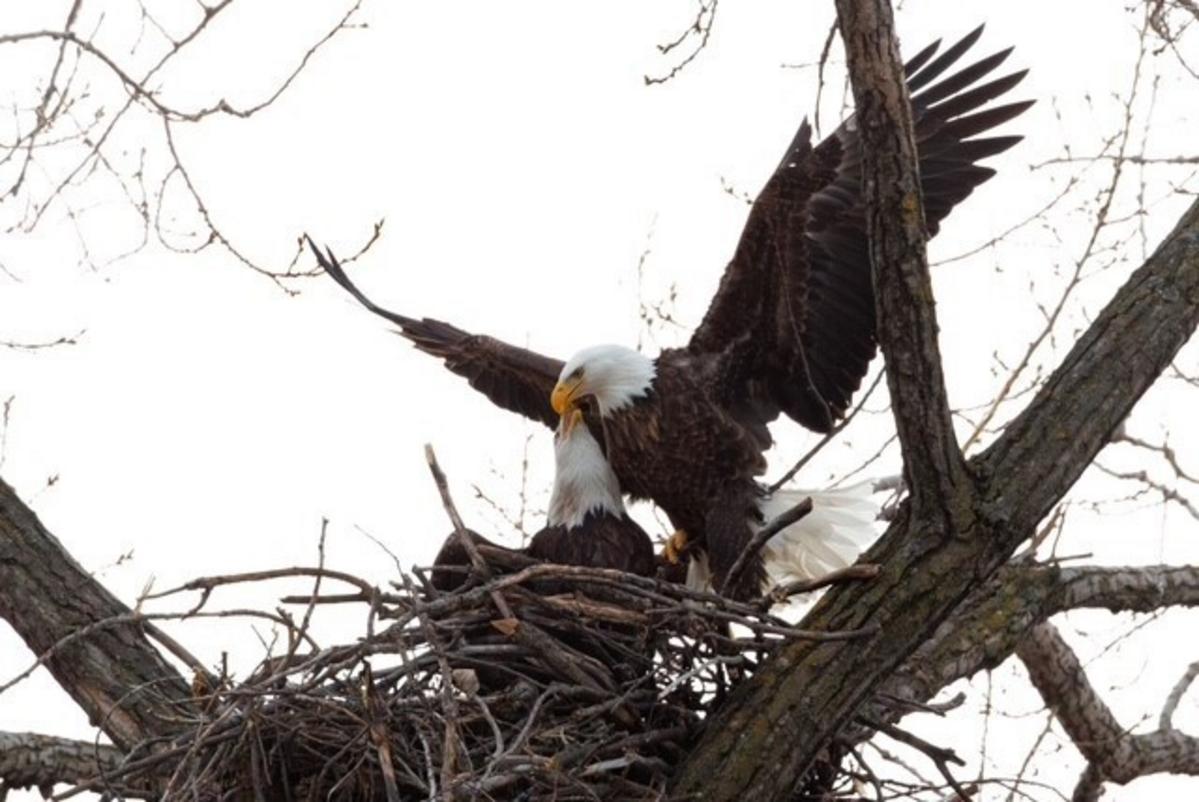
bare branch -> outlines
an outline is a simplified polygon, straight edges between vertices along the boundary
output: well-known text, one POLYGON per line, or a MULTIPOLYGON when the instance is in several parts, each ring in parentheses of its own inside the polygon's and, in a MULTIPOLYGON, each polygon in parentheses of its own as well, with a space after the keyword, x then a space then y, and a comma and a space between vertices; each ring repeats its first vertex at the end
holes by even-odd
POLYGON ((929 757, 949 786, 953 788, 961 799, 968 800, 973 795, 962 787, 952 775, 948 764, 953 763, 962 767, 965 763, 952 749, 936 746, 913 734, 888 723, 867 718, 860 717, 859 722, 917 750, 929 757))
POLYGON ((1171 730, 1173 716, 1184 695, 1199 675, 1199 660, 1189 666, 1169 694, 1159 718, 1159 730, 1171 730))
POLYGON ((1035 627, 1061 612, 1077 609, 1104 609, 1114 612, 1150 612, 1172 606, 1199 607, 1199 566, 1100 567, 1096 566, 1065 568, 1054 565, 1008 565, 971 593, 951 618, 942 623, 931 638, 881 685, 876 701, 868 706, 868 716, 888 720, 895 716, 895 705, 924 704, 953 682, 1002 664, 1035 627))
MULTIPOLYGON (((64 783, 76 784, 116 770, 125 758, 124 752, 112 746, 30 733, 18 733, 0 732, 0 784, 9 788, 37 787, 47 798, 54 785, 64 783)), ((138 796, 135 789, 122 789, 125 795, 138 796)))
POLYGON ((1079 659, 1053 626, 1047 623, 1039 626, 1020 643, 1017 653, 1027 668, 1032 682, 1089 764, 1075 791, 1074 802, 1098 799, 1102 780, 1124 784, 1143 775, 1164 772, 1199 775, 1199 739, 1169 728, 1135 736, 1121 725, 1090 683, 1079 659))
POLYGON ((836 570, 816 579, 806 580, 797 580, 775 587, 762 599, 761 604, 767 607, 780 603, 796 595, 802 594, 843 582, 875 579, 880 572, 880 566, 868 563, 859 563, 836 570))
MULTIPOLYGON (((879 343, 885 360, 888 384, 904 461, 904 472, 915 515, 922 518, 951 505, 973 489, 953 430, 937 340, 937 328, 926 249, 926 234, 911 110, 890 5, 878 0, 838 0, 837 9, 855 98, 855 118, 862 141, 863 193, 875 293, 879 343)), ((942 524, 949 531, 958 523, 946 516, 942 524)))
POLYGON ((1199 522, 1199 508, 1176 489, 1151 478, 1146 470, 1134 471, 1120 471, 1114 470, 1097 461, 1094 466, 1103 473, 1114 478, 1138 483, 1143 486, 1143 490, 1135 493, 1133 497, 1137 497, 1147 493, 1152 493, 1160 496, 1163 502, 1177 504, 1193 518, 1199 522))
MULTIPOLYGON (((483 579, 491 579, 491 571, 480 555, 478 548, 462 520, 453 502, 445 475, 438 462, 431 444, 426 444, 425 449, 426 460, 442 501, 443 506, 451 520, 456 538, 469 557, 474 571, 483 579)), ((498 590, 493 592, 492 599, 505 618, 512 619, 512 612, 502 594, 498 590)))
POLYGON ((775 492, 788 482, 826 446, 842 432, 850 424, 873 394, 881 382, 885 372, 879 371, 870 383, 850 412, 841 420, 784 473, 781 477, 769 486, 769 492, 775 492))
MULTIPOLYGON (((1100 196, 1100 201, 1089 237, 1080 255, 1075 261, 1073 270, 1053 307, 1045 316, 1045 323, 1041 330, 1028 344, 1020 359, 1010 373, 989 407, 963 446, 966 452, 977 442, 997 413, 1001 404, 1011 396, 1018 381, 1031 364, 1034 354, 1050 338, 1070 299, 1081 283, 1084 270, 1097 252, 1100 235, 1110 223, 1113 201, 1124 177, 1125 158, 1132 133, 1132 119, 1133 107, 1142 79, 1142 69, 1146 46, 1142 35, 1141 45, 1128 93, 1123 102, 1123 118, 1120 130, 1112 139, 1116 146, 1110 179, 1100 196)), ((1068 185, 1059 198, 1070 190, 1068 185)))
POLYGON ((256 101, 239 107, 223 97, 202 104, 168 101, 173 84, 160 78, 169 64, 180 61, 233 5, 232 0, 221 0, 176 12, 188 23, 180 34, 172 34, 141 6, 141 23, 157 30, 167 45, 159 56, 140 34, 130 46, 131 59, 122 57, 116 46, 98 35, 104 12, 90 33, 76 29, 82 3, 74 3, 62 28, 0 34, 0 47, 25 48, 43 43, 56 45, 57 57, 35 105, 27 111, 16 107, 16 138, 0 144, 0 166, 13 162, 12 179, 2 191, 5 198, 22 198, 12 227, 29 233, 37 228, 54 205, 62 206, 78 237, 82 261, 97 270, 143 250, 155 234, 163 247, 190 254, 218 243, 239 261, 283 287, 282 279, 305 274, 296 268, 301 251, 297 246, 289 263, 280 267, 265 266, 245 253, 220 229, 216 216, 201 195, 174 140, 175 125, 197 125, 217 116, 248 119, 274 104, 304 73, 315 54, 340 32, 352 28, 362 0, 347 0, 338 18, 299 55, 293 68, 256 101), (138 241, 105 260, 94 259, 80 223, 84 214, 96 205, 94 191, 83 208, 72 198, 94 184, 96 174, 110 177, 116 186, 118 201, 126 204, 140 224, 138 241), (176 185, 191 203, 198 230, 184 232, 185 244, 176 241, 181 232, 170 231, 163 221, 176 185), (139 111, 162 123, 163 137, 149 139, 139 132, 137 146, 130 154, 122 138, 139 111), (125 100, 112 103, 111 92, 94 91, 90 82, 98 73, 100 84, 117 83, 125 100), (43 177, 44 190, 31 188, 33 175, 43 177), (127 65, 149 60, 146 70, 127 65))
POLYGON ((1126 418, 1131 409, 1191 337, 1199 320, 1199 201, 1190 207, 1158 248, 1131 277, 1096 318, 1024 412, 1008 425, 1003 436, 980 456, 975 465, 984 475, 994 477, 988 499, 1012 514, 1006 524, 1024 532, 1031 531, 1069 489, 1126 418))
POLYGON ((1125 443, 1160 454, 1170 466, 1177 477, 1194 484, 1199 484, 1199 476, 1184 470, 1179 462, 1175 451, 1166 443, 1156 445, 1130 435, 1122 429, 1113 439, 1112 443, 1125 443))
POLYGON ((811 513, 813 505, 810 496, 782 513, 781 513, 758 530, 733 563, 720 589, 735 584, 752 559, 761 549, 771 537, 811 513))
POLYGON ((16 341, 4 340, 0 341, 0 346, 15 350, 19 350, 34 351, 58 347, 65 345, 75 345, 87 330, 84 329, 73 335, 67 335, 61 336, 53 340, 32 342, 16 341))
POLYGON ((649 86, 666 83, 674 78, 693 62, 707 45, 712 32, 719 0, 697 0, 697 11, 692 23, 675 39, 657 47, 661 55, 669 55, 682 46, 691 43, 691 50, 664 75, 655 77, 647 75, 643 76, 645 84, 649 86))

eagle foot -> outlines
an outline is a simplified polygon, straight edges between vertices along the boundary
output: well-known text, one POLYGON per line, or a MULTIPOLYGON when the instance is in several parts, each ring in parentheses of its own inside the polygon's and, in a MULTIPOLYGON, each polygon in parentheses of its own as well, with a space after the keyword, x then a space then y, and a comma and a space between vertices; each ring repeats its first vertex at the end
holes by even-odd
POLYGON ((678 565, 682 555, 686 550, 688 543, 688 535, 683 529, 677 529, 666 542, 663 551, 663 557, 670 565, 678 565))

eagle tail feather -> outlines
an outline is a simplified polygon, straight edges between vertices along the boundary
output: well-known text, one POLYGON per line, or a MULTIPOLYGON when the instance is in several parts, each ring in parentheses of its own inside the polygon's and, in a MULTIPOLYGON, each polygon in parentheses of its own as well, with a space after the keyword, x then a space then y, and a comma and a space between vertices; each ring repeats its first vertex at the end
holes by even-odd
POLYGON ((781 489, 762 501, 760 509, 767 522, 810 496, 813 507, 811 512, 773 537, 762 547, 769 585, 777 585, 796 580, 804 581, 818 578, 855 562, 859 556, 878 536, 876 521, 880 505, 872 499, 872 483, 866 482, 847 488, 818 491, 798 489, 781 489))

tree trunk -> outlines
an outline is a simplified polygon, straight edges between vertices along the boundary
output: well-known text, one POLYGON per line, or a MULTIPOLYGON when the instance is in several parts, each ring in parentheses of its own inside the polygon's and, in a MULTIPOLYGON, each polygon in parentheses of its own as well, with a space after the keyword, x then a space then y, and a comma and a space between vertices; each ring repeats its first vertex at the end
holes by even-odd
MULTIPOLYGON (((1116 295, 1029 406, 992 447, 968 466, 978 489, 962 483, 938 412, 901 399, 938 398, 936 390, 923 395, 910 385, 941 380, 935 349, 928 349, 926 339, 935 332, 931 294, 920 297, 919 259, 913 259, 903 232, 880 238, 880 229, 910 227, 912 214, 884 215, 886 168, 911 156, 902 152, 903 136, 867 138, 884 123, 862 117, 880 113, 878 105, 862 105, 863 83, 882 77, 879 53, 891 55, 890 83, 903 76, 895 48, 879 44, 891 35, 890 9, 885 0, 837 0, 866 151, 880 147, 863 175, 872 229, 872 258, 874 262, 881 342, 887 362, 912 496, 881 540, 862 559, 883 566, 877 580, 833 588, 800 625, 808 629, 841 630, 878 626, 875 637, 841 642, 793 641, 739 688, 706 726, 704 735, 677 773, 675 792, 694 798, 760 800, 786 799, 822 750, 894 671, 928 639, 968 593, 992 576, 1080 476, 1134 405, 1190 337, 1199 321, 1199 202, 1190 208, 1174 231, 1116 295), (927 307, 928 315, 913 317, 902 309, 903 300, 927 307), (908 442, 904 435, 927 440, 923 446, 908 442), (882 268, 899 274, 886 278, 882 268)), ((903 182, 893 190, 910 193, 903 182)))
POLYGON ((5 482, 0 479, 0 613, 87 715, 116 745, 127 751, 146 738, 171 734, 181 729, 191 707, 189 689, 181 674, 146 640, 139 617, 79 566, 5 482))

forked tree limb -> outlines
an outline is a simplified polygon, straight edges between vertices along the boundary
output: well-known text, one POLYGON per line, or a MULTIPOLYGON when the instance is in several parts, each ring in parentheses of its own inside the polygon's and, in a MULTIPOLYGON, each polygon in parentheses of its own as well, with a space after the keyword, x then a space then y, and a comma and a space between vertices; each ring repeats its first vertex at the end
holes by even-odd
POLYGON ((1017 653, 1027 668, 1033 684, 1088 763, 1074 791, 1073 802, 1092 802, 1100 797, 1103 783, 1108 781, 1124 784, 1143 775, 1163 772, 1199 775, 1199 739, 1173 729, 1164 729, 1142 734, 1133 734, 1123 727, 1089 682, 1080 660, 1053 625, 1047 623, 1039 626, 1022 641, 1017 653))
MULTIPOLYGON (((931 317, 932 297, 901 287, 905 273, 893 281, 877 282, 880 337, 892 378, 897 426, 906 439, 904 452, 914 500, 902 506, 887 533, 862 559, 883 566, 876 581, 833 588, 803 621, 804 629, 858 629, 874 623, 879 634, 850 643, 794 642, 781 649, 709 719, 703 736, 676 774, 674 792, 691 798, 786 799, 834 735, 842 731, 856 712, 933 633, 967 595, 995 574, 1079 477, 1141 397, 1194 332, 1199 319, 1199 206, 1196 202, 1150 258, 1129 279, 1078 342, 1023 413, 988 450, 966 467, 979 489, 963 485, 936 415, 910 402, 923 396, 916 385, 941 382, 935 354, 919 346, 933 331, 921 328, 931 317), (895 307, 901 298, 928 311, 913 322, 895 307), (906 325, 918 326, 917 332, 897 332, 906 325), (905 341, 913 351, 896 353, 905 341)), ((903 73, 893 43, 890 8, 886 0, 837 0, 856 99, 859 85, 882 81, 892 87, 903 73)), ((874 240, 890 225, 907 231, 912 215, 878 215, 880 199, 867 191, 874 240)), ((903 160, 902 136, 879 138, 872 169, 884 170, 890 162, 903 160)), ((861 117, 878 111, 867 106, 857 110, 864 132, 873 124, 861 117)), ((863 185, 881 180, 867 168, 863 185)), ((905 242, 903 232, 882 240, 905 242)), ((871 257, 887 251, 876 242, 871 257)))
POLYGON ((43 664, 89 717, 120 749, 129 750, 146 739, 173 734, 183 728, 192 710, 188 685, 177 670, 151 644, 136 621, 110 626, 95 626, 98 622, 129 617, 132 611, 86 572, 70 555, 6 483, 0 480, 0 617, 7 621, 35 655, 49 654, 43 664), (72 636, 91 625, 92 629, 82 637, 72 636))
POLYGON ((881 720, 893 720, 906 709, 914 710, 931 701, 945 687, 958 680, 998 666, 1010 657, 1036 627, 1058 613, 1078 609, 1104 609, 1114 612, 1148 612, 1174 606, 1199 608, 1199 566, 1098 567, 1094 566, 1064 568, 1056 566, 1007 565, 974 591, 917 651, 880 686, 876 699, 865 708, 865 716, 881 720))
MULTIPOLYGON (((792 643, 740 688, 715 718, 679 772, 676 788, 689 792, 714 783, 722 793, 744 788, 749 799, 780 799, 863 701, 899 676, 896 671, 933 633, 964 596, 985 584, 1072 485, 1140 398, 1193 333, 1199 320, 1199 201, 1185 213, 1174 230, 1116 294, 1015 424, 1010 426, 991 449, 971 462, 985 497, 979 507, 980 537, 964 531, 949 537, 929 536, 929 524, 913 517, 910 505, 904 505, 886 534, 862 559, 883 566, 879 577, 872 582, 834 587, 801 625, 804 629, 859 629, 875 622, 882 629, 877 637, 848 644, 792 643)), ((1098 606, 1138 609, 1163 603, 1162 590, 1135 569, 1123 569, 1123 574, 1075 575, 1059 603, 1072 608, 1088 598, 1098 606)), ((1184 578, 1186 569, 1166 569, 1174 579, 1184 578)), ((1185 581, 1176 592, 1189 592, 1185 581)))

